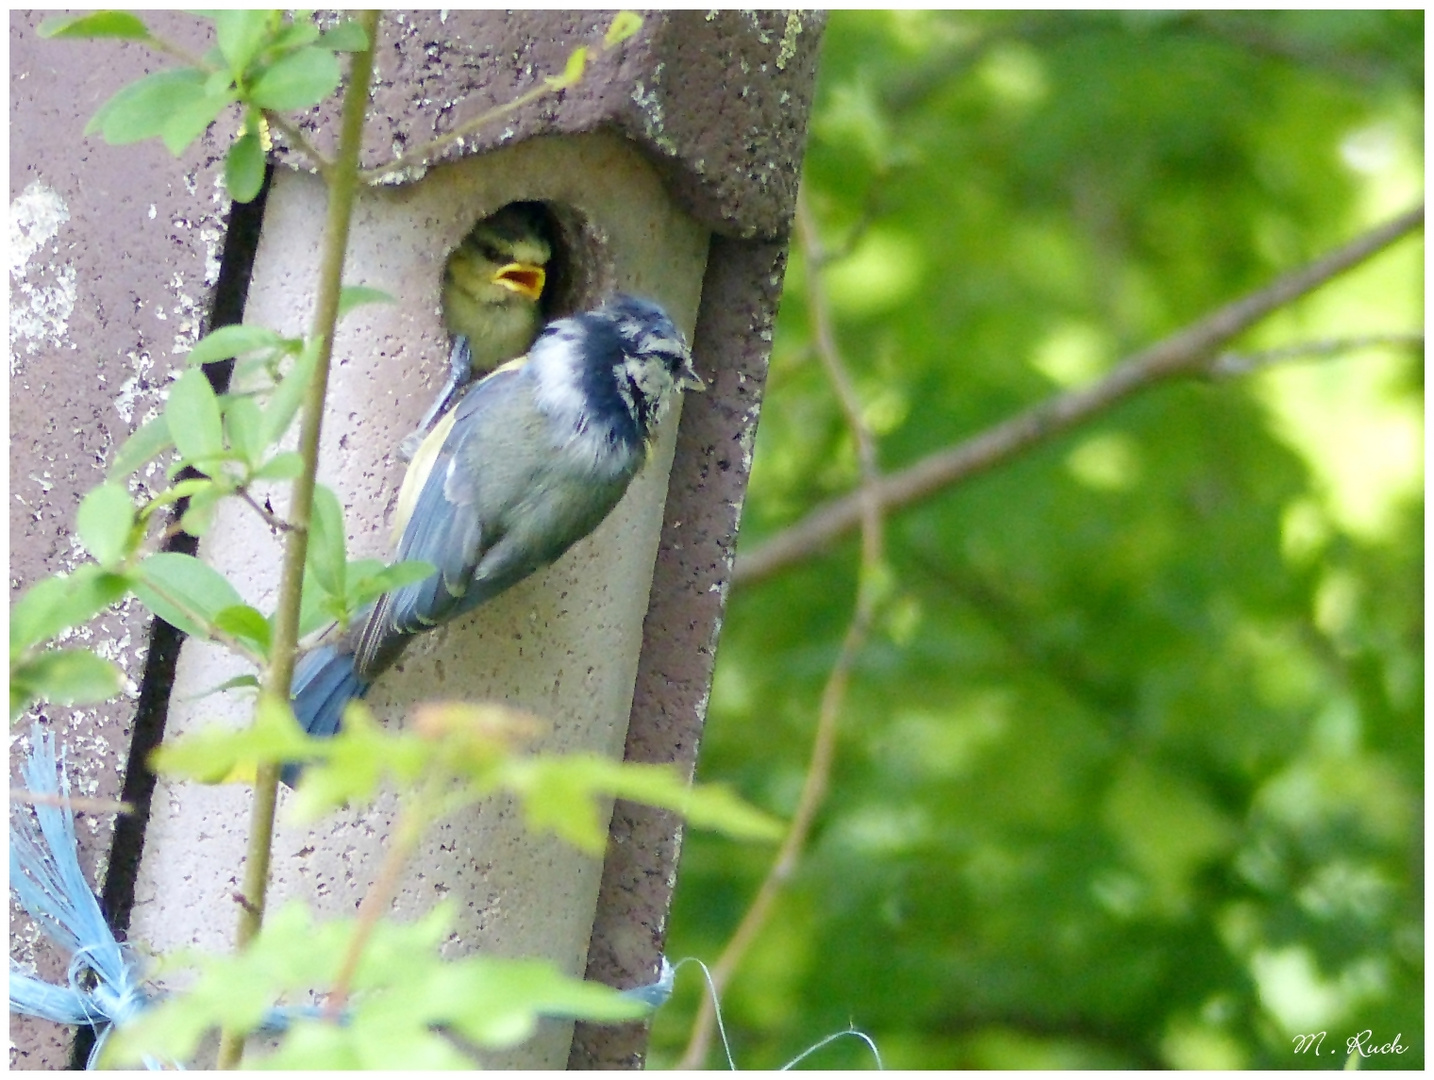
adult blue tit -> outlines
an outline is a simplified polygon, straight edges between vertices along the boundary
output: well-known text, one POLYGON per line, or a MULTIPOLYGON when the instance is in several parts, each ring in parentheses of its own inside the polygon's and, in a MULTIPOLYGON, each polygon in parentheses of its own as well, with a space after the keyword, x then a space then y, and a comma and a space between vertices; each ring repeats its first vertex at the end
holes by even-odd
MULTIPOLYGON (((319 645, 299 660, 292 685, 294 714, 309 733, 323 737, 338 731, 342 710, 397 659, 413 636, 467 612, 556 559, 605 520, 645 462, 659 426, 683 389, 702 389, 683 336, 658 305, 620 294, 597 309, 553 322, 542 331, 526 355, 470 385, 422 443, 405 476, 398 507, 396 558, 428 561, 437 571, 421 582, 384 594, 341 639, 319 645)), ((288 766, 284 780, 293 784, 298 767, 288 766)))
POLYGON ((399 455, 410 460, 423 438, 442 414, 450 407, 470 380, 524 354, 538 333, 541 317, 539 303, 547 282, 547 269, 553 250, 549 237, 547 213, 540 203, 515 201, 477 223, 447 259, 440 296, 444 324, 452 339, 449 378, 416 430, 403 441, 399 455))

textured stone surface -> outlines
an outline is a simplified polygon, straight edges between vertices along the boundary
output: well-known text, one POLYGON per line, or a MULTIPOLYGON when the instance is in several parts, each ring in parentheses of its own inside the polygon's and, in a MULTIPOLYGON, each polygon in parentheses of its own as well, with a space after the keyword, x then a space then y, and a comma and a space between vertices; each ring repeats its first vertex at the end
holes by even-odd
MULTIPOLYGON (((588 45, 592 58, 581 84, 539 100, 448 148, 439 161, 510 144, 535 135, 613 129, 632 139, 658 166, 679 206, 714 233, 753 239, 784 237, 793 213, 824 15, 816 12, 646 11, 641 31, 611 51, 599 51, 612 12, 504 11, 390 12, 381 23, 382 50, 373 96, 378 120, 367 129, 365 165, 377 166, 510 101, 562 71, 572 50, 588 45)), ((333 107, 323 107, 303 124, 321 144, 335 128, 333 107)))
MULTIPOLYGON (((706 395, 689 398, 678 438, 625 751, 628 761, 676 764, 689 778, 694 771, 726 599, 786 260, 786 244, 713 239, 696 330, 695 364, 714 381, 706 395)), ((663 951, 680 844, 681 822, 671 813, 621 801, 615 805, 586 977, 622 988, 655 981, 663 951)), ((641 1068, 647 1041, 645 1025, 578 1025, 569 1062, 570 1068, 641 1068)))
MULTIPOLYGON (((12 12, 10 107, 10 584, 12 600, 40 578, 75 568, 85 557, 73 534, 74 513, 84 493, 99 483, 119 444, 162 406, 166 388, 207 317, 219 267, 228 207, 211 144, 200 143, 177 162, 157 142, 114 148, 81 134, 90 116, 116 89, 158 67, 150 53, 131 45, 41 40, 33 30, 48 13, 12 12)), ((37 715, 57 732, 76 794, 117 800, 122 789, 151 628, 145 611, 132 602, 80 629, 70 638, 119 663, 129 679, 125 695, 101 705, 82 708, 41 707, 11 727, 11 770, 29 745, 30 719, 37 715)), ((10 1064, 24 1069, 66 1067, 73 1032, 48 1022, 12 1017, 10 1064)), ((63 977, 65 965, 18 909, 12 908, 11 954, 20 964, 52 980, 63 977)), ((77 828, 83 868, 98 891, 106 867, 116 819, 81 815, 77 828)), ((202 47, 193 18, 159 13, 152 22, 180 40, 202 47)))

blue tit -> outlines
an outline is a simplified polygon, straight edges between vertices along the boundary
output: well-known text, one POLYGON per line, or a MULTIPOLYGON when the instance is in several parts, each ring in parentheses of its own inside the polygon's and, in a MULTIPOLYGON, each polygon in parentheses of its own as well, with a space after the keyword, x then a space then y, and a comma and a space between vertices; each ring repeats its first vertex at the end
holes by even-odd
MULTIPOLYGON (((309 733, 323 737, 338 731, 342 709, 394 663, 413 636, 468 612, 555 560, 607 518, 645 462, 659 426, 683 389, 702 389, 683 336, 657 305, 621 294, 596 309, 548 324, 525 355, 470 385, 422 443, 404 479, 397 510, 397 559, 425 560, 438 568, 429 578, 383 595, 338 641, 321 644, 299 660, 292 685, 294 714, 309 733)), ((283 776, 292 785, 299 768, 289 765, 283 776)))
POLYGON ((408 461, 438 418, 450 408, 468 382, 525 353, 538 332, 541 319, 539 304, 547 281, 547 266, 554 250, 548 236, 547 215, 540 203, 515 201, 477 223, 448 258, 443 277, 441 302, 444 325, 452 338, 449 378, 416 430, 402 441, 399 456, 408 461))
POLYGON ((451 336, 465 336, 470 343, 473 369, 481 375, 526 352, 538 332, 540 319, 538 304, 546 283, 546 268, 553 251, 547 235, 546 218, 541 203, 513 202, 476 224, 447 260, 441 298, 444 324, 451 336))

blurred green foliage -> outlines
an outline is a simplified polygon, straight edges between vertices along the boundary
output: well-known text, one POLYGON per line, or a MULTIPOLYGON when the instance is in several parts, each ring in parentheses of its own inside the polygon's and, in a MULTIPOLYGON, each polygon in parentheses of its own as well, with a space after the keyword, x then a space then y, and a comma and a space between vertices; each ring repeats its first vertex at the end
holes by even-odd
MULTIPOLYGON (((1423 371, 1416 350, 1384 347, 1280 365, 1240 380, 1170 384, 889 519, 887 556, 896 586, 851 685, 831 792, 805 862, 723 1002, 739 1065, 774 1068, 849 1021, 876 1038, 888 1067, 1340 1067, 1350 1035, 1407 1048, 1362 1066, 1423 1067, 1423 371), (1295 1053, 1293 1036, 1324 1031, 1320 1052, 1295 1053)), ((838 335, 890 472, 1057 392, 1095 380, 1122 357, 1417 203, 1423 188, 1423 12, 834 12, 826 36, 804 182, 827 244, 844 255, 827 269, 838 335)), ((735 588, 723 634, 700 775, 733 782, 760 806, 789 817, 804 774, 819 693, 856 597, 855 536, 772 578, 735 588)), ((856 482, 855 445, 811 348, 802 259, 793 251, 743 527, 745 551, 856 482)), ((1261 324, 1240 349, 1423 328, 1422 234, 1261 324)), ((686 838, 668 954, 715 959, 765 872, 771 849, 694 834, 686 838)), ((702 986, 687 972, 654 1031, 652 1064, 676 1060, 702 986)), ((869 1067, 869 1051, 844 1039, 803 1067, 869 1067)))

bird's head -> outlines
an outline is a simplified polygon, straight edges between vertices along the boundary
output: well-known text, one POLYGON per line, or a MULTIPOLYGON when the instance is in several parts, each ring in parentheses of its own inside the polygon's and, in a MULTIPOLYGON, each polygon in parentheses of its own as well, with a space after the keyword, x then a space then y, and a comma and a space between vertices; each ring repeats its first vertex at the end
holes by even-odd
MULTIPOLYGON (((450 256, 444 273, 443 294, 444 321, 450 333, 480 342, 491 334, 506 314, 520 313, 536 327, 539 301, 546 283, 546 267, 552 255, 552 245, 546 234, 545 214, 537 203, 511 203, 476 224, 450 256)), ((525 349, 528 341, 522 341, 515 352, 525 349)))
POLYGON ((694 369, 687 341, 663 310, 652 302, 620 294, 594 310, 549 324, 534 344, 528 357, 537 405, 565 435, 569 435, 598 461, 617 465, 631 455, 644 455, 662 420, 683 389, 706 389, 694 369))

